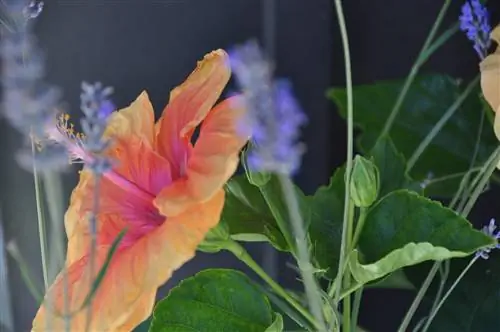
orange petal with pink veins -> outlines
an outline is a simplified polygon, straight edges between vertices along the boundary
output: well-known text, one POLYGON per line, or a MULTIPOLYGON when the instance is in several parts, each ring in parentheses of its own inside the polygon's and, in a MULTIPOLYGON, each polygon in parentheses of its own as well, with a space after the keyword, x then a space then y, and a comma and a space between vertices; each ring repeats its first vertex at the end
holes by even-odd
POLYGON ((206 116, 220 96, 230 77, 230 67, 228 61, 228 55, 222 50, 218 50, 205 55, 204 59, 198 63, 197 67, 189 76, 183 84, 174 89, 171 93, 169 103, 166 107, 157 125, 157 150, 171 162, 174 177, 178 177, 184 170, 184 166, 189 154, 191 136, 194 130, 206 116))
MULTIPOLYGON (((194 256, 197 246, 204 238, 207 232, 218 223, 224 202, 224 191, 220 190, 209 202, 194 206, 179 216, 167 219, 163 224, 128 247, 118 250, 113 257, 92 302, 92 320, 90 331, 114 331, 135 327, 150 315, 156 289, 168 280, 173 272, 194 256)), ((90 281, 88 270, 88 255, 70 265, 68 269, 68 278, 69 288, 68 295, 70 312, 80 307, 89 289, 90 281)), ((43 305, 39 310, 33 323, 33 331, 41 331, 45 329, 45 319, 51 318, 51 330, 58 331, 64 329, 64 322, 61 318, 53 317, 43 305)), ((54 300, 54 306, 59 313, 63 311, 63 278, 59 276, 49 291, 49 298, 54 300)), ((82 310, 72 317, 70 331, 84 331, 86 320, 86 310, 82 310)), ((109 246, 99 246, 95 258, 96 265, 94 276, 105 261, 109 246)))
POLYGON ((162 190, 154 202, 162 214, 168 217, 177 215, 194 204, 208 200, 225 184, 234 173, 238 165, 240 149, 245 145, 249 138, 242 136, 240 128, 240 121, 246 111, 241 97, 235 96, 224 101, 215 107, 209 114, 203 123, 197 140, 187 165, 186 174, 171 185, 162 190))
POLYGON ((108 120, 108 124, 104 135, 112 138, 115 137, 122 139, 131 136, 135 136, 140 137, 146 141, 150 147, 154 146, 155 139, 154 128, 154 111, 148 96, 147 92, 143 91, 129 106, 116 112, 113 112, 108 120))
MULTIPOLYGON (((131 137, 127 140, 115 140, 115 156, 119 157, 114 172, 130 183, 130 188, 118 185, 105 176, 101 178, 99 185, 99 215, 116 214, 130 226, 138 226, 163 220, 158 214, 152 203, 154 198, 163 188, 171 183, 170 167, 166 159, 165 159, 148 147, 146 142, 136 137, 131 137), (145 200, 134 194, 135 188, 145 192, 151 199, 145 200)), ((89 225, 88 216, 93 207, 94 193, 94 178, 89 170, 82 170, 78 184, 71 195, 70 204, 65 216, 66 232, 70 243, 68 247, 68 264, 82 257, 87 250, 89 242, 89 225)), ((105 226, 99 217, 98 232, 105 226)))

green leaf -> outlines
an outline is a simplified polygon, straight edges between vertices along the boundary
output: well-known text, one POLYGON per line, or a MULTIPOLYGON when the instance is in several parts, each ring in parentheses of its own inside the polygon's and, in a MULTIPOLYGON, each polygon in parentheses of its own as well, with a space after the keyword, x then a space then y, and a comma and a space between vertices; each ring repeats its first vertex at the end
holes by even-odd
MULTIPOLYGON (((494 252, 487 261, 482 259, 476 262, 463 278, 447 300, 434 319, 428 331, 430 332, 447 331, 465 332, 488 331, 497 331, 500 324, 499 305, 500 307, 500 255, 494 252)), ((470 259, 451 260, 450 274, 447 285, 445 289, 449 288, 451 284, 463 270, 470 259)))
POLYGON ((344 202, 344 195, 345 191, 344 180, 345 166, 337 169, 330 181, 330 184, 319 188, 313 196, 309 197, 309 203, 311 207, 311 222, 309 228, 309 233, 312 249, 312 255, 317 266, 326 271, 325 277, 332 280, 336 277, 339 261, 340 246, 342 238, 342 229, 344 202))
POLYGON ((441 260, 454 257, 461 257, 469 255, 481 248, 488 247, 495 243, 493 239, 482 232, 474 229, 468 221, 451 210, 444 207, 439 203, 428 199, 406 190, 399 190, 389 194, 372 208, 368 212, 358 245, 362 258, 357 251, 352 253, 349 259, 350 267, 354 277, 359 283, 365 283, 377 279, 402 267, 414 265, 427 260, 441 260))
POLYGON ((379 171, 380 179, 380 184, 379 197, 381 198, 393 191, 400 189, 407 189, 421 192, 421 188, 418 183, 412 180, 406 172, 406 162, 404 156, 398 152, 394 144, 390 138, 386 136, 381 139, 370 151, 370 155, 373 159, 379 171))
POLYGON ((288 247, 287 243, 280 229, 272 212, 262 194, 259 188, 249 183, 245 176, 234 176, 228 183, 225 188, 226 192, 226 200, 221 218, 221 222, 225 223, 232 238, 239 241, 260 242, 270 242, 277 250, 287 251, 288 247))
POLYGON ((275 319, 273 323, 264 331, 267 332, 282 332, 284 329, 284 325, 283 318, 280 314, 276 313, 275 314, 275 319))
POLYGON ((190 278, 184 280, 176 287, 170 291, 169 295, 158 303, 154 311, 150 332, 166 331, 171 332, 208 332, 219 331, 260 332, 264 331, 273 324, 274 314, 268 300, 254 283, 241 272, 223 269, 213 269, 203 271, 190 278))
MULTIPOLYGON (((390 133, 392 139, 397 149, 408 159, 413 153, 419 144, 445 112, 455 101, 461 93, 462 88, 458 81, 444 75, 423 75, 417 77, 409 90, 405 101, 390 133)), ((410 174, 412 178, 420 182, 424 181, 429 175, 436 178, 451 174, 464 172, 468 169, 474 149, 480 121, 482 107, 478 87, 465 101, 463 105, 449 121, 431 143, 415 165, 410 174)), ((370 151, 381 131, 391 111, 403 84, 402 80, 381 81, 370 85, 355 86, 354 91, 354 122, 364 131, 358 141, 359 148, 363 151, 370 151)), ((485 125, 483 129, 477 160, 477 165, 485 161, 496 146, 497 142, 491 126, 485 125)), ((440 182, 434 182, 426 188, 426 195, 452 196, 459 184, 461 178, 457 178, 453 186, 448 185, 442 188, 440 182)), ((328 95, 337 105, 342 116, 346 115, 346 93, 345 88, 334 88, 329 90, 328 95)))

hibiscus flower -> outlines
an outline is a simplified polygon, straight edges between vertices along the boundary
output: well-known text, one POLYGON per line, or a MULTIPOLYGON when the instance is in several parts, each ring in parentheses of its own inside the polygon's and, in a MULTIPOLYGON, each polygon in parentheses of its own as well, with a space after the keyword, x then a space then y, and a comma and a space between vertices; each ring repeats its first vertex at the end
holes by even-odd
MULTIPOLYGON (((128 229, 111 260, 90 307, 93 313, 89 331, 130 331, 148 317, 152 312, 157 289, 169 279, 173 272, 194 256, 197 247, 210 229, 218 224, 224 201, 223 186, 235 171, 239 162, 239 151, 246 143, 249 137, 242 137, 237 124, 246 111, 239 96, 231 97, 214 106, 230 77, 230 71, 227 54, 220 49, 205 56, 185 82, 170 93, 170 100, 158 122, 154 123, 154 111, 145 91, 130 106, 111 115, 105 135, 113 140, 107 154, 117 164, 102 177, 99 188, 99 210, 97 216, 97 245, 94 258, 95 266, 93 275, 89 273, 90 234, 88 217, 92 210, 94 182, 92 171, 85 169, 81 172, 79 183, 72 193, 69 207, 65 215, 65 226, 68 239, 67 266, 67 296, 70 312, 78 310, 89 292, 91 283, 104 263, 113 242, 124 228, 128 229), (193 132, 201 124, 197 142, 192 143, 193 132)), ((33 321, 33 330, 37 331, 46 329, 46 319, 50 319, 51 330, 59 331, 64 329, 64 319, 51 313, 50 306, 42 305, 33 321)), ((64 282, 60 274, 48 291, 48 298, 58 312, 64 311, 64 282)), ((85 331, 87 314, 85 309, 77 312, 71 319, 70 331, 85 331)), ((79 145, 75 143, 73 152, 85 161, 89 159, 79 145)))

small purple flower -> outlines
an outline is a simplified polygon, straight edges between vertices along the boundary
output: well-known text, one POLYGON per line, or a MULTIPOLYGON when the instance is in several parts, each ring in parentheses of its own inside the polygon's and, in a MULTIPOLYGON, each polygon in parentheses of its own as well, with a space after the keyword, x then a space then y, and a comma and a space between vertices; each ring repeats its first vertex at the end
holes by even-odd
POLYGON ((302 155, 305 150, 303 144, 297 142, 299 138, 299 127, 306 123, 306 117, 293 95, 291 85, 287 80, 272 80, 272 66, 265 58, 256 42, 249 42, 235 48, 229 52, 231 66, 235 74, 238 85, 244 94, 246 103, 249 110, 247 117, 241 123, 241 132, 247 134, 252 133, 252 146, 248 155, 249 167, 253 170, 275 172, 286 174, 292 174, 299 169, 302 155))
POLYGON ((103 87, 100 82, 90 84, 82 81, 82 92, 80 97, 81 101, 81 109, 84 114, 84 118, 81 121, 84 137, 83 141, 85 150, 94 154, 94 162, 90 166, 94 172, 101 173, 105 172, 111 165, 109 160, 102 155, 105 150, 109 147, 110 143, 109 139, 104 138, 104 133, 106 129, 108 119, 115 108, 109 97, 113 92, 113 88, 109 87, 103 87))
POLYGON ((491 31, 491 27, 489 23, 489 15, 485 6, 478 0, 468 0, 462 7, 462 13, 459 18, 460 24, 460 29, 466 33, 468 39, 474 42, 474 48, 481 59, 484 59, 491 44, 489 36, 491 31))
MULTIPOLYGON (((500 239, 500 231, 497 231, 497 227, 495 223, 495 219, 493 217, 489 222, 488 226, 484 226, 482 230, 484 233, 488 235, 497 240, 500 239)), ((484 259, 488 259, 489 257, 490 252, 494 249, 500 249, 500 244, 497 244, 497 245, 479 250, 475 255, 484 259)))

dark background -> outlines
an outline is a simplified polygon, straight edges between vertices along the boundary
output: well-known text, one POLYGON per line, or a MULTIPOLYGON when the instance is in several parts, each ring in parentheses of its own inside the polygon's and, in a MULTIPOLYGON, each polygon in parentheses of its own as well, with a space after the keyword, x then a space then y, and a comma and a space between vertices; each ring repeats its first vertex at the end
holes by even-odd
MULTIPOLYGON (((325 99, 325 90, 332 85, 344 85, 343 50, 332 0, 75 0, 48 0, 35 29, 47 57, 47 80, 62 87, 69 112, 78 119, 80 81, 100 81, 115 88, 114 102, 120 107, 127 106, 144 88, 148 91, 158 116, 168 99, 169 91, 183 80, 205 53, 217 48, 226 48, 254 37, 260 39, 277 61, 277 76, 285 76, 293 82, 296 94, 310 120, 302 136, 308 149, 296 181, 308 194, 327 182, 334 169, 345 161, 345 123, 336 113, 334 105, 325 99)), ((406 76, 432 25, 443 1, 429 0, 351 0, 343 1, 351 45, 354 84, 360 84, 385 79, 402 78, 406 76)), ((21 144, 20 137, 1 119, 0 124, 0 202, 6 240, 15 240, 35 271, 41 271, 32 178, 30 174, 18 168, 12 157, 21 144)), ((362 308, 361 324, 372 331, 394 331, 413 296, 400 291, 366 291, 362 308)), ((442 72, 467 79, 478 72, 478 60, 469 42, 460 32, 425 65, 424 71, 442 72)), ((21 280, 18 267, 9 259, 9 278, 15 331, 28 331, 36 309, 36 303, 21 280)), ((294 285, 296 275, 286 264, 286 257, 274 257, 266 247, 253 245, 250 249, 255 258, 263 262, 272 275, 287 286, 294 285)), ((178 272, 161 293, 181 279, 203 268, 218 266, 243 268, 229 255, 200 255, 178 272)), ((495 216, 494 194, 490 194, 482 200, 481 212, 475 216, 483 221, 495 216)), ((457 20, 462 1, 455 1, 442 26, 446 28, 457 20)), ((499 21, 500 7, 498 1, 489 1, 493 24, 499 21)), ((76 171, 65 175, 65 188, 68 195, 76 182, 76 171)))

